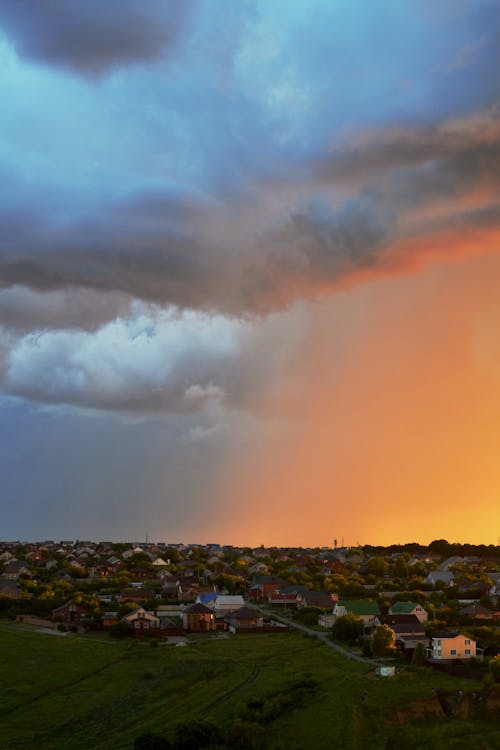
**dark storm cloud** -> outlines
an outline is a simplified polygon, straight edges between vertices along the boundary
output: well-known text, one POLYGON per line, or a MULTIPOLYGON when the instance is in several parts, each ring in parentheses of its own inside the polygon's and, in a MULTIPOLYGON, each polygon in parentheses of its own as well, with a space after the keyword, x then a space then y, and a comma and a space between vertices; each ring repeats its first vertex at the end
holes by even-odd
POLYGON ((500 155, 500 111, 496 106, 479 115, 431 125, 398 127, 361 134, 352 139, 345 139, 337 148, 333 148, 330 155, 323 158, 318 162, 314 171, 318 177, 332 183, 377 181, 392 170, 440 166, 443 172, 449 172, 459 187, 467 188, 485 173, 496 174, 500 155))
POLYGON ((57 329, 62 325, 66 328, 75 329, 96 330, 99 326, 119 315, 125 315, 130 312, 132 300, 130 296, 115 292, 102 294, 95 290, 79 288, 64 288, 59 290, 42 292, 32 290, 24 286, 11 286, 0 291, 0 322, 17 334, 30 331, 35 327, 40 330, 57 329))
POLYGON ((0 287, 25 286, 42 292, 82 287, 105 293, 111 291, 152 302, 233 314, 262 314, 288 306, 298 297, 310 297, 362 269, 378 270, 390 245, 406 234, 414 211, 422 213, 414 230, 420 235, 431 234, 437 224, 452 231, 460 218, 467 223, 471 200, 476 212, 495 204, 500 186, 500 127, 497 109, 479 115, 434 126, 400 128, 366 134, 329 155, 312 169, 311 176, 291 175, 285 183, 255 183, 242 200, 212 200, 171 191, 149 190, 121 201, 105 204, 85 217, 62 224, 30 207, 3 214, 5 231, 1 239, 0 287), (438 207, 439 217, 425 215, 438 207), (267 208, 272 200, 277 208, 267 208))
POLYGON ((120 0, 116 2, 92 0, 0 0, 0 26, 13 42, 19 54, 33 61, 70 69, 83 75, 93 77, 102 75, 116 67, 156 59, 168 53, 182 31, 190 5, 189 0, 120 0))

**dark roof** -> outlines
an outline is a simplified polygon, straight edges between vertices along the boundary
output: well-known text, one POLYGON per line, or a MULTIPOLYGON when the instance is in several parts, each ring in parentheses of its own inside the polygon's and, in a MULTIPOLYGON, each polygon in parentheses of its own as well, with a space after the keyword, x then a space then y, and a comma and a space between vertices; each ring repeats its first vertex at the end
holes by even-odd
POLYGON ((459 615, 471 615, 473 616, 479 614, 483 615, 487 617, 493 617, 493 612, 489 609, 480 604, 471 604, 459 610, 459 615))
POLYGON ((333 609, 333 601, 331 596, 329 592, 321 591, 307 591, 302 594, 302 598, 305 603, 309 606, 321 608, 326 608, 333 609))
POLYGON ((412 614, 394 613, 392 614, 380 615, 379 618, 380 621, 385 624, 397 624, 397 623, 410 625, 415 624, 421 626, 421 624, 416 616, 412 614))
POLYGON ((389 626, 393 630, 395 634, 400 635, 425 636, 425 630, 423 626, 415 615, 397 614, 393 615, 389 614, 387 615, 380 615, 378 619, 380 620, 381 624, 389 626))
POLYGON ((227 617, 233 619, 246 620, 253 619, 257 619, 262 616, 259 611, 250 607, 244 606, 239 609, 235 611, 228 614, 227 617))
POLYGON ((267 576, 255 576, 253 580, 254 585, 270 584, 283 585, 287 585, 288 582, 276 576, 269 575, 267 576))
POLYGON ((199 604, 194 604, 184 609, 183 614, 209 614, 213 615, 213 611, 204 605, 197 603, 199 604))

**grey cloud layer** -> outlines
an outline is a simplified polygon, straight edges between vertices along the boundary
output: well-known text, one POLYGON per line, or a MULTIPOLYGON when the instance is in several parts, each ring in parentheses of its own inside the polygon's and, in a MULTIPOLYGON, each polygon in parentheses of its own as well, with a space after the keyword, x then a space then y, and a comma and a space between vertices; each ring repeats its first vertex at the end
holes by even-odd
MULTIPOLYGON (((117 301, 129 296, 161 304, 237 315, 266 313, 290 305, 296 298, 313 296, 362 269, 383 270, 386 249, 410 232, 423 237, 439 228, 452 230, 460 220, 474 224, 486 211, 491 226, 495 221, 500 184, 500 127, 497 110, 490 110, 479 117, 450 122, 433 128, 409 128, 368 135, 326 156, 309 175, 281 182, 254 184, 243 199, 207 201, 154 192, 102 206, 98 214, 61 225, 40 214, 4 214, 0 274, 0 287, 25 286, 42 292, 84 287, 101 293, 117 292, 117 301)), ((0 323, 3 308, 0 296, 0 323)), ((67 324, 62 313, 61 326, 67 324)))
POLYGON ((142 0, 138 3, 133 0, 121 0, 117 3, 98 0, 37 0, 33 2, 29 0, 0 0, 0 24, 9 35, 21 55, 34 61, 70 69, 86 76, 99 76, 116 67, 157 58, 167 54, 182 30, 190 5, 189 0, 142 0))

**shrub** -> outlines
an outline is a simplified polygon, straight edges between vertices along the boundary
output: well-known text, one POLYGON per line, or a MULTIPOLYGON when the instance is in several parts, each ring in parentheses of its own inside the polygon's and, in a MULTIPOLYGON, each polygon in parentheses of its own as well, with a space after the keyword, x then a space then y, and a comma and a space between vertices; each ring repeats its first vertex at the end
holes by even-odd
POLYGON ((488 665, 489 671, 492 675, 495 681, 496 682, 500 682, 500 654, 498 654, 490 660, 488 665))
POLYGON ((338 617, 333 626, 332 630, 332 634, 334 638, 344 642, 355 643, 359 637, 363 635, 364 631, 364 625, 362 619, 351 613, 348 614, 338 617))
POLYGON ((145 733, 136 738, 134 742, 134 750, 171 750, 172 746, 168 740, 161 735, 152 733, 145 733))
POLYGON ((200 748, 206 748, 212 745, 216 745, 222 742, 222 737, 221 732, 217 724, 210 720, 204 719, 191 720, 177 724, 175 731, 175 739, 174 746, 175 750, 197 750, 200 748))

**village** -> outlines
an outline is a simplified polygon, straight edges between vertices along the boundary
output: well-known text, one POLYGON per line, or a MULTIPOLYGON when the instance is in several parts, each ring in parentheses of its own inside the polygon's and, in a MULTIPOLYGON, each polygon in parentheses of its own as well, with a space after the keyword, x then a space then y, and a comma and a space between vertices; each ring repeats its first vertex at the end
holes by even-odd
POLYGON ((94 631, 114 637, 149 637, 183 645, 192 634, 223 635, 281 633, 293 627, 328 636, 345 647, 345 652, 362 658, 398 656, 420 664, 486 663, 500 653, 500 548, 452 544, 439 539, 427 547, 415 544, 386 547, 279 548, 153 543, 122 543, 61 540, 29 543, 9 542, 0 543, 0 616, 59 634, 94 631))

